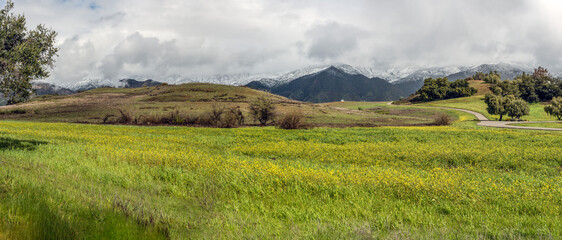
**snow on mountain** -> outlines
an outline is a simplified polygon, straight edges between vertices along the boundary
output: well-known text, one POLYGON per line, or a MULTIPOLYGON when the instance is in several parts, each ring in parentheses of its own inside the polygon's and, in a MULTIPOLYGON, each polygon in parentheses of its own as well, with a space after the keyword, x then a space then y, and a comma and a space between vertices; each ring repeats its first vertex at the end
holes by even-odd
POLYGON ((116 81, 111 81, 106 79, 92 78, 87 78, 83 80, 74 84, 64 85, 62 86, 75 91, 84 91, 102 87, 119 87, 119 83, 116 79, 116 81))
MULTIPOLYGON (((533 68, 527 65, 508 63, 500 63, 498 64, 485 64, 469 67, 457 66, 424 68, 413 66, 409 66, 402 68, 393 68, 382 71, 371 67, 356 67, 346 64, 335 64, 310 66, 284 73, 254 74, 245 73, 231 74, 221 74, 206 76, 192 76, 172 75, 159 78, 154 80, 171 84, 177 84, 197 82, 208 83, 242 86, 254 81, 258 81, 268 87, 278 86, 292 81, 301 77, 321 72, 333 66, 349 74, 360 74, 370 78, 379 77, 391 83, 399 83, 413 81, 419 81, 428 78, 435 78, 448 76, 452 80, 463 78, 474 75, 477 72, 482 72, 497 71, 501 73, 503 79, 513 78, 523 72, 532 73, 533 68)), ((118 79, 112 80, 103 79, 98 77, 90 77, 74 84, 67 84, 62 86, 76 91, 85 90, 106 86, 115 87, 123 87, 118 79)), ((149 79, 142 76, 131 76, 126 79, 133 79, 141 81, 149 79)), ((556 76, 562 76, 562 72, 552 73, 556 76)))
POLYGON ((500 63, 496 64, 485 64, 474 66, 450 75, 448 75, 449 80, 454 81, 452 80, 463 79, 467 77, 475 75, 478 72, 488 73, 492 71, 497 71, 501 76, 502 80, 513 79, 525 72, 528 73, 533 73, 534 69, 535 68, 524 65, 508 63, 500 63))
POLYGON ((453 67, 437 67, 427 68, 421 69, 414 71, 406 76, 394 81, 395 82, 403 82, 416 81, 423 80, 427 78, 434 78, 445 77, 455 73, 461 72, 466 70, 468 68, 466 67, 457 67, 451 66, 453 67))

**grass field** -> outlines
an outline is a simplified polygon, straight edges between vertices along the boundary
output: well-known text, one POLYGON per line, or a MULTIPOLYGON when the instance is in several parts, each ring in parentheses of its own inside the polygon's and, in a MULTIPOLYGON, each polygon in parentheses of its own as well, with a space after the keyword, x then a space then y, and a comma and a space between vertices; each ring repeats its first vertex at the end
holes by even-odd
POLYGON ((178 111, 187 116, 197 116, 204 115, 214 106, 231 108, 238 107, 246 115, 246 125, 258 124, 248 114, 248 103, 253 101, 260 96, 264 96, 276 102, 277 113, 281 115, 292 112, 299 112, 306 116, 306 121, 310 124, 316 126, 342 127, 357 126, 371 126, 426 125, 431 123, 443 110, 412 108, 407 110, 393 111, 394 107, 383 105, 378 107, 380 111, 361 111, 338 107, 330 104, 314 104, 295 101, 279 96, 247 88, 221 85, 196 83, 177 85, 167 85, 130 89, 105 88, 97 89, 69 96, 41 96, 27 103, 0 107, 0 120, 16 120, 50 122, 91 123, 99 124, 104 122, 105 115, 114 119, 120 115, 120 109, 134 117, 166 116, 174 112, 178 111))
POLYGON ((415 239, 457 238, 464 239, 561 239, 562 230, 562 134, 553 132, 527 131, 475 127, 473 122, 466 122, 447 127, 322 128, 293 131, 265 128, 214 129, 206 128, 115 126, 3 121, 0 125, 0 239, 100 239, 181 239, 198 238, 213 239, 282 238, 286 239, 315 238, 366 239, 370 238, 415 239))
POLYGON ((511 125, 517 126, 521 126, 538 127, 555 128, 562 128, 562 122, 557 122, 559 123, 529 123, 513 124, 511 125))

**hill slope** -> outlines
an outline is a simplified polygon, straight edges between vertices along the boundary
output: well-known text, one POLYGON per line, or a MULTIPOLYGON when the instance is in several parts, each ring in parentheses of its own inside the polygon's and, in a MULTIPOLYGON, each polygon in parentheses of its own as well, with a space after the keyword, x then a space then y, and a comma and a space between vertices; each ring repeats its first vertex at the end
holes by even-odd
POLYGON ((121 116, 121 111, 135 118, 147 118, 155 116, 169 116, 177 111, 187 118, 202 116, 209 113, 214 107, 223 108, 239 108, 245 116, 245 123, 251 125, 255 123, 248 112, 248 104, 261 95, 276 102, 276 112, 280 115, 290 112, 300 112, 304 114, 307 122, 317 126, 373 126, 396 125, 427 125, 433 121, 439 110, 394 111, 383 103, 378 109, 391 109, 381 112, 368 110, 363 111, 344 109, 326 104, 318 104, 304 103, 273 94, 244 87, 199 83, 192 83, 179 85, 163 85, 130 89, 120 88, 101 88, 66 96, 42 96, 22 104, 0 107, 0 119, 10 119, 32 121, 85 123, 102 123, 121 116))

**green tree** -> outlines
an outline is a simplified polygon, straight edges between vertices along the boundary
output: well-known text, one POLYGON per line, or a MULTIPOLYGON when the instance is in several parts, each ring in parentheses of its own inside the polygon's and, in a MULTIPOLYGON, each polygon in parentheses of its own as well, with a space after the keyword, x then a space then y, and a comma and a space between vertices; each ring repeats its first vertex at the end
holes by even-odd
POLYGON ((33 30, 28 30, 26 26, 26 18, 22 15, 17 15, 10 12, 14 7, 13 1, 8 0, 4 8, 0 12, 0 91, 7 100, 7 104, 13 104, 25 101, 32 95, 31 85, 30 81, 45 78, 49 76, 48 70, 54 67, 54 58, 58 50, 54 45, 55 40, 57 33, 51 29, 46 28, 44 25, 39 25, 33 30))
POLYGON ((505 108, 509 117, 520 119, 523 115, 528 115, 530 110, 529 105, 525 100, 519 98, 515 99, 514 99, 507 102, 505 108))
POLYGON ((275 116, 275 108, 276 108, 273 101, 263 96, 259 96, 255 101, 249 103, 249 111, 252 117, 257 121, 259 121, 261 126, 266 126, 269 122, 273 120, 275 116))
POLYGON ((558 98, 553 98, 553 99, 550 105, 545 106, 544 110, 550 115, 555 117, 559 120, 562 120, 562 97, 556 97, 558 98))
POLYGON ((476 93, 477 89, 470 87, 468 81, 465 79, 460 79, 453 82, 449 82, 447 77, 434 79, 430 78, 424 80, 424 85, 414 94, 418 95, 412 100, 417 101, 429 101, 445 99, 463 97, 470 96, 476 93))
POLYGON ((485 83, 493 84, 497 84, 497 83, 501 82, 501 75, 499 73, 495 72, 490 72, 488 75, 487 73, 483 79, 485 83))
POLYGON ((507 102, 515 98, 511 95, 507 97, 502 96, 489 93, 485 95, 485 101, 487 105, 487 109, 488 113, 500 116, 499 121, 502 121, 503 117, 503 116, 507 114, 507 110, 506 108, 507 102))

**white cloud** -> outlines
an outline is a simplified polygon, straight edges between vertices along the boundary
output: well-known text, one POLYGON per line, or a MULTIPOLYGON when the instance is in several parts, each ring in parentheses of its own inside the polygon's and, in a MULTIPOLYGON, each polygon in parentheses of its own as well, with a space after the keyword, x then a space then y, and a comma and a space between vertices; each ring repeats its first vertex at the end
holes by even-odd
POLYGON ((336 62, 379 68, 410 65, 425 66, 468 65, 505 61, 544 65, 550 68, 561 69, 562 32, 557 30, 562 24, 562 4, 552 0, 501 0, 497 1, 479 0, 462 1, 430 0, 425 1, 403 0, 390 1, 382 0, 305 0, 208 0, 204 1, 146 0, 17 0, 15 11, 26 15, 30 27, 41 23, 59 32, 58 43, 61 49, 51 81, 67 84, 95 76, 110 79, 139 75, 159 79, 175 74, 188 76, 247 72, 254 73, 289 71, 306 65, 336 62))

